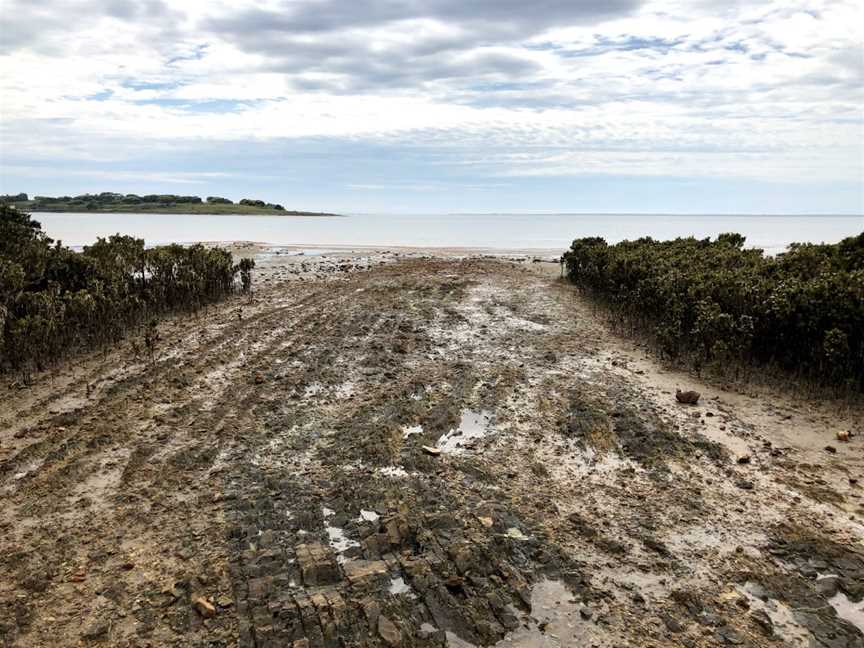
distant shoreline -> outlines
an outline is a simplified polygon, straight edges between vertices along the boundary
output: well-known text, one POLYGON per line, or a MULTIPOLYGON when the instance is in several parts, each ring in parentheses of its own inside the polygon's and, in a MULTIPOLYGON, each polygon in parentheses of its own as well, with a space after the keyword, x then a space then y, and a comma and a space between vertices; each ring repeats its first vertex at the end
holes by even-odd
POLYGON ((35 207, 21 203, 14 204, 19 209, 33 213, 62 213, 86 215, 97 214, 150 214, 236 216, 259 215, 264 216, 343 217, 343 215, 325 212, 312 212, 285 210, 251 207, 240 205, 225 205, 224 209, 217 205, 205 205, 198 208, 194 205, 187 204, 168 207, 150 208, 143 208, 139 206, 135 208, 101 208, 86 210, 61 208, 35 207))

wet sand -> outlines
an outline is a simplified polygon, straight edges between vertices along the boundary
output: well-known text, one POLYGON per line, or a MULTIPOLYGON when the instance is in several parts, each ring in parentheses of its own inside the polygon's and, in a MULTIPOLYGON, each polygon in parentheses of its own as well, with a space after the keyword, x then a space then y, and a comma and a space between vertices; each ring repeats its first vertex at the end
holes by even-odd
POLYGON ((257 258, 254 296, 238 296, 203 313, 166 320, 154 358, 137 357, 130 342, 77 360, 39 377, 31 388, 9 387, 0 419, 0 634, 3 645, 220 646, 454 646, 863 646, 864 510, 860 478, 864 471, 864 412, 753 389, 740 394, 664 367, 639 345, 615 335, 571 286, 559 280, 555 251, 279 248, 236 242, 233 252, 257 258), (698 406, 680 405, 673 398, 676 387, 702 392, 698 406), (835 439, 842 429, 854 432, 848 444, 835 439))

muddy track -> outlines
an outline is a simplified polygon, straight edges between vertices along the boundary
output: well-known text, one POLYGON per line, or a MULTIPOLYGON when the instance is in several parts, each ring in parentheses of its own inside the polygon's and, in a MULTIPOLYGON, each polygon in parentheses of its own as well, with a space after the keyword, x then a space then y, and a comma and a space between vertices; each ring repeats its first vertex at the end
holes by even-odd
POLYGON ((861 413, 772 395, 751 397, 712 388, 682 374, 665 371, 639 349, 611 336, 571 288, 522 265, 490 260, 414 259, 312 281, 281 281, 285 268, 273 270, 253 300, 241 296, 196 317, 179 317, 160 325, 161 339, 153 358, 141 357, 130 343, 61 368, 26 390, 10 389, 0 419, 0 641, 2 645, 251 646, 664 646, 863 646, 864 549, 859 475, 864 471, 861 413), (699 406, 679 406, 672 395, 675 385, 704 392, 699 406), (839 428, 859 433, 847 444, 833 440, 839 428))

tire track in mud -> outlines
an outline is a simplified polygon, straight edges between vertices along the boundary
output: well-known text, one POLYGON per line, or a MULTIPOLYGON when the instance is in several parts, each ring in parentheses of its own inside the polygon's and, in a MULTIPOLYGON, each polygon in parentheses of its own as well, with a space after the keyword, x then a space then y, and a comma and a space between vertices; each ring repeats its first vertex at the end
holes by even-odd
MULTIPOLYGON (((183 527, 183 517, 195 519, 200 517, 194 483, 209 466, 218 451, 208 428, 220 428, 219 422, 231 414, 237 405, 240 394, 235 390, 223 397, 207 420, 200 416, 201 408, 165 384, 179 366, 188 373, 209 365, 208 354, 193 348, 186 356, 187 364, 183 367, 183 359, 159 362, 143 367, 143 374, 123 382, 81 412, 64 413, 61 420, 68 425, 51 438, 27 449, 24 455, 4 464, 2 473, 7 474, 23 461, 41 460, 32 472, 14 481, 26 504, 10 518, 58 518, 61 510, 69 508, 66 484, 98 470, 106 445, 127 449, 128 462, 110 461, 119 478, 103 485, 118 490, 99 508, 108 518, 88 520, 89 535, 97 537, 115 527, 147 535, 156 533, 149 541, 150 547, 159 547, 163 538, 146 524, 146 517, 174 518, 166 527, 183 527), (182 441, 177 437, 194 428, 208 433, 182 441), (154 402, 168 402, 169 406, 154 417, 150 404, 154 402), (199 359, 197 365, 189 365, 188 360, 199 359), (100 425, 88 425, 101 418, 100 425), (119 408, 125 410, 119 415, 114 412, 119 408)), ((14 552, 8 566, 25 581, 38 563, 45 563, 42 581, 29 589, 34 593, 50 600, 40 601, 48 609, 55 603, 46 591, 50 582, 59 580, 62 563, 82 559, 63 552, 62 533, 54 543, 51 538, 56 535, 43 526, 39 545, 14 552)), ((288 311, 299 309, 307 298, 281 309, 271 310, 251 322, 257 325, 268 320, 278 321, 288 311)), ((235 375, 229 377, 233 386, 251 382, 244 369, 235 368, 235 375)), ((235 336, 232 351, 241 354, 254 346, 235 336)), ((273 330, 275 339, 270 347, 284 343, 284 331, 277 325, 273 330)), ((208 342, 206 352, 230 339, 227 331, 220 340, 208 342)), ((221 543, 223 528, 209 528, 209 535, 221 543)), ((46 422, 49 428, 58 422, 55 416, 46 422)), ((143 625, 138 634, 148 635, 147 624, 143 625)), ((62 528, 77 535, 81 528, 62 528)), ((125 553, 135 552, 134 541, 125 553)), ((88 560, 91 569, 99 565, 88 560)), ((139 612, 150 607, 138 605, 139 612)), ((177 591, 167 597, 177 599, 177 591)), ((97 617, 96 626, 104 624, 97 617)), ((90 594, 99 591, 94 585, 90 594)), ((325 298, 323 290, 317 298, 325 298)), ((16 535, 10 532, 7 541, 16 535)), ((17 530, 7 523, 11 532, 17 530)), ((27 614, 21 620, 29 622, 27 614)))
MULTIPOLYGON (((155 363, 134 365, 124 351, 113 354, 132 368, 73 412, 39 413, 54 395, 21 404, 35 441, 0 462, 0 479, 6 498, 0 522, 0 637, 5 645, 28 646, 86 643, 110 645, 245 646, 618 646, 808 645, 858 647, 862 636, 851 621, 837 615, 838 601, 861 601, 864 579, 857 521, 844 519, 828 506, 803 500, 780 481, 785 469, 755 437, 749 444, 753 463, 739 466, 735 453, 703 435, 705 410, 666 405, 618 365, 605 365, 609 339, 573 293, 505 262, 424 260, 376 268, 343 281, 294 283, 262 291, 253 303, 233 300, 196 321, 177 321, 155 363), (441 443, 444 453, 432 457, 421 449, 441 443)), ((732 433, 747 426, 730 415, 723 419, 732 433)), ((82 380, 61 391, 67 398, 82 380)), ((87 383, 100 369, 86 368, 87 383)))
MULTIPOLYGON (((283 438, 289 453, 303 454, 304 482, 296 479, 297 464, 269 462, 249 468, 232 498, 236 503, 238 525, 232 530, 241 559, 236 571, 238 596, 248 619, 241 623, 241 645, 262 646, 308 641, 313 646, 352 644, 369 645, 444 646, 449 633, 485 644, 520 626, 510 606, 530 604, 530 584, 523 569, 537 552, 548 564, 552 551, 541 542, 532 550, 505 534, 492 532, 445 486, 431 489, 428 476, 399 481, 375 473, 375 468, 389 468, 401 445, 403 418, 390 402, 401 398, 410 403, 410 394, 435 376, 416 374, 405 366, 404 347, 420 352, 431 344, 423 335, 408 335, 400 289, 389 302, 376 294, 370 322, 351 318, 344 330, 327 331, 328 357, 352 353, 351 331, 368 332, 361 342, 368 350, 349 371, 361 377, 370 368, 385 379, 386 388, 363 387, 373 404, 342 404, 317 424, 320 429, 283 438), (356 488, 357 479, 364 481, 362 491, 356 488)), ((268 426, 285 430, 285 420, 305 420, 309 413, 288 408, 269 416, 268 426)), ((434 476, 438 470, 434 461, 416 457, 414 467, 434 476)), ((577 583, 582 581, 572 564, 571 578, 577 583)))

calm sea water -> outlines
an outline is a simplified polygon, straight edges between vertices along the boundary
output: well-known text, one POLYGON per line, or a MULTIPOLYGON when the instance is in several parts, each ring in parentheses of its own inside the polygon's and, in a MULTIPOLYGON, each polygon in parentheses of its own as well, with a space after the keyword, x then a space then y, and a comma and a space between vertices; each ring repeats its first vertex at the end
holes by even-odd
POLYGON ((746 235, 748 245, 762 248, 771 253, 782 251, 790 242, 833 242, 864 231, 864 216, 773 216, 542 214, 469 214, 389 215, 360 214, 337 218, 230 215, 208 215, 33 213, 48 235, 74 247, 90 244, 98 237, 119 233, 144 238, 148 245, 202 241, 251 241, 278 245, 323 246, 396 246, 485 248, 505 250, 564 250, 577 237, 600 236, 611 242, 648 236, 664 239, 686 236, 706 237, 732 231, 746 235))

